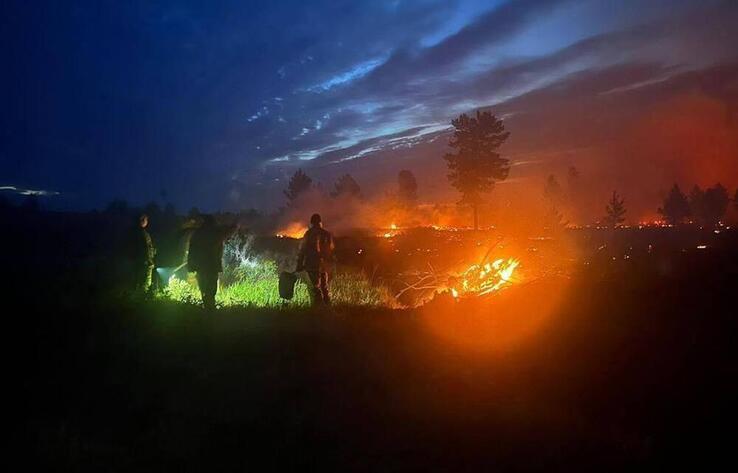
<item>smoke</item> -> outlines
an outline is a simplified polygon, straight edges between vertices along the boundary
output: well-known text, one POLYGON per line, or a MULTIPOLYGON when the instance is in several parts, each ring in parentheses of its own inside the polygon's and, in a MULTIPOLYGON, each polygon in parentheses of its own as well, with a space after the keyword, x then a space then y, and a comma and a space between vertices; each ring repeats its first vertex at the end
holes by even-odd
POLYGON ((471 222, 465 210, 460 210, 455 204, 429 204, 407 205, 398 200, 396 193, 389 189, 385 192, 370 198, 359 198, 346 195, 334 197, 318 188, 314 188, 303 194, 282 212, 276 222, 274 233, 295 233, 285 230, 298 228, 301 224, 306 230, 311 214, 316 213, 320 214, 325 226, 338 235, 343 235, 358 231, 374 233, 382 229, 388 229, 393 225, 400 227, 408 227, 429 226, 448 227, 468 226, 471 222))
POLYGON ((713 184, 720 181, 731 186, 738 184, 738 121, 731 118, 728 104, 697 92, 674 98, 659 104, 637 122, 631 131, 631 148, 637 157, 648 157, 652 168, 661 170, 660 174, 681 182, 691 182, 704 186, 713 184))

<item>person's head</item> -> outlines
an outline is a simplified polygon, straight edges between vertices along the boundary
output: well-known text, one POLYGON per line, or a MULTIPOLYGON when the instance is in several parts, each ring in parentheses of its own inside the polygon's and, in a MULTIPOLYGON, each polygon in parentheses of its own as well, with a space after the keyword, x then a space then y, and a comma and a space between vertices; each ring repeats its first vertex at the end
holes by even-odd
POLYGON ((149 222, 149 218, 147 214, 141 214, 138 218, 138 224, 140 228, 145 228, 147 227, 149 222))
POLYGON ((311 216, 310 221, 311 226, 315 227, 319 227, 322 226, 322 220, 320 215, 316 213, 311 216))

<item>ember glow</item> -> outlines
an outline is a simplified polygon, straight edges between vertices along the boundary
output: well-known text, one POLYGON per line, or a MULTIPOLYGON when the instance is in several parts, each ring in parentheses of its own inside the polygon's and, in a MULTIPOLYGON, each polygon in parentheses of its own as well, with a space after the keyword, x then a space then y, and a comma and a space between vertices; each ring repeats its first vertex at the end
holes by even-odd
POLYGON ((513 283, 513 275, 516 268, 520 265, 519 261, 513 258, 506 259, 498 259, 491 263, 486 263, 482 265, 476 264, 472 265, 459 275, 455 282, 450 288, 451 295, 456 298, 471 296, 483 296, 495 292, 513 283))

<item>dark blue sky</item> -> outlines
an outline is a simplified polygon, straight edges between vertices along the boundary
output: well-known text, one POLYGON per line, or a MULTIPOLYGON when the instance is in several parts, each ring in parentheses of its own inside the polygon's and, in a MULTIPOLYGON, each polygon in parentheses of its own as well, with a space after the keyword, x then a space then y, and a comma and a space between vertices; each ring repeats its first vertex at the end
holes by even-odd
POLYGON ((509 103, 574 75, 616 67, 651 65, 655 70, 616 86, 625 89, 668 79, 674 75, 735 62, 736 2, 684 0, 617 1, 516 0, 320 1, 36 1, 3 1, 0 38, 2 112, 0 120, 0 185, 58 191, 57 205, 76 208, 100 207, 117 196, 138 204, 160 197, 162 189, 180 209, 195 205, 207 208, 250 206, 272 207, 279 203, 263 198, 284 186, 284 177, 298 165, 322 169, 336 162, 367 160, 398 143, 413 144, 448 126, 451 116, 481 106, 509 103))

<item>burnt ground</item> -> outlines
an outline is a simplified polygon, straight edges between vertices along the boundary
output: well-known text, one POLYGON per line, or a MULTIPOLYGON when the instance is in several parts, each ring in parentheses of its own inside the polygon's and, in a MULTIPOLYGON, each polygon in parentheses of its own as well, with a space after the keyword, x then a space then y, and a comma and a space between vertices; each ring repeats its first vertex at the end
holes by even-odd
POLYGON ((197 308, 158 303, 136 303, 103 295, 91 279, 77 278, 74 265, 53 271, 35 263, 5 271, 3 283, 7 326, 9 378, 19 384, 17 405, 24 422, 20 437, 32 454, 27 459, 47 470, 128 471, 266 469, 376 471, 581 470, 679 466, 708 467, 733 458, 738 368, 737 253, 734 241, 718 249, 680 252, 613 267, 607 260, 595 261, 569 278, 554 278, 512 288, 490 301, 436 301, 417 311, 392 311, 338 308, 330 312, 230 309, 209 317, 197 308))

